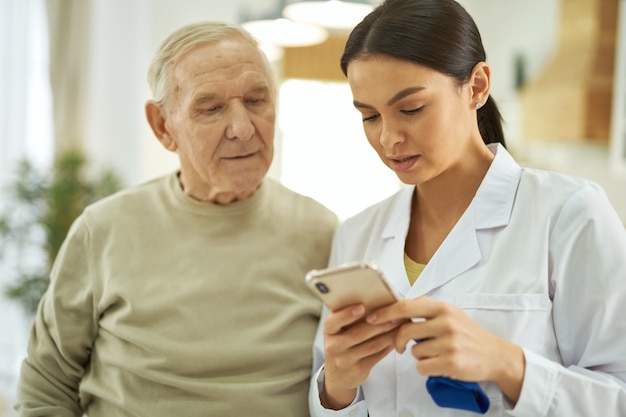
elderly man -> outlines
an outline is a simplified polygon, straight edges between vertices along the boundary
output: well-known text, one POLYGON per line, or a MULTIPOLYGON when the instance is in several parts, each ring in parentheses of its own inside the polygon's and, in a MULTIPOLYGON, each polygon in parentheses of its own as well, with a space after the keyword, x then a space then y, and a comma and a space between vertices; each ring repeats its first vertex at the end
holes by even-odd
POLYGON ((253 38, 238 26, 206 21, 181 28, 164 41, 150 65, 149 78, 154 97, 146 105, 146 117, 154 133, 165 148, 179 155, 180 171, 118 193, 87 208, 72 226, 52 271, 50 287, 41 301, 31 333, 27 357, 23 362, 16 409, 23 416, 308 416, 307 397, 311 365, 311 348, 322 305, 304 285, 306 271, 326 266, 337 218, 331 211, 309 198, 297 194, 265 177, 272 160, 277 89, 267 61, 253 38))

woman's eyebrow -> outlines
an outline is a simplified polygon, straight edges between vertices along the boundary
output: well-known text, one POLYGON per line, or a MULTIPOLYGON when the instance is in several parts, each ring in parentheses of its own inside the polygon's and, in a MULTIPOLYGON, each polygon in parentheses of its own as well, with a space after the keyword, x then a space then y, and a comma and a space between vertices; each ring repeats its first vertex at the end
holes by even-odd
MULTIPOLYGON (((426 87, 421 87, 410 87, 403 90, 394 95, 387 103, 388 107, 396 103, 403 98, 415 93, 426 89, 426 87)), ((369 109, 373 109, 373 107, 367 104, 354 100, 353 105, 357 108, 369 109)))
POLYGON ((410 87, 403 90, 399 92, 390 99, 387 103, 388 107, 394 104, 403 98, 407 96, 423 90, 426 88, 424 87, 416 86, 418 87, 410 87))
POLYGON ((354 100, 353 103, 354 107, 358 108, 369 109, 373 109, 373 107, 364 103, 362 103, 356 100, 354 100))

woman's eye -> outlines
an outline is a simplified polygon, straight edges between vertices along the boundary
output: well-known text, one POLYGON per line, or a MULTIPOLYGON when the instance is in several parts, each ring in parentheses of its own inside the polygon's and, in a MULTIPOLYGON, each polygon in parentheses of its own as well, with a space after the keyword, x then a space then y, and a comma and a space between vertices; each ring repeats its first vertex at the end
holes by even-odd
POLYGON ((377 114, 373 115, 367 116, 363 116, 362 121, 364 122, 373 121, 378 118, 379 115, 377 114))
POLYGON ((421 107, 413 109, 407 110, 402 110, 402 112, 409 115, 414 114, 420 112, 423 108, 423 106, 421 106, 421 107))

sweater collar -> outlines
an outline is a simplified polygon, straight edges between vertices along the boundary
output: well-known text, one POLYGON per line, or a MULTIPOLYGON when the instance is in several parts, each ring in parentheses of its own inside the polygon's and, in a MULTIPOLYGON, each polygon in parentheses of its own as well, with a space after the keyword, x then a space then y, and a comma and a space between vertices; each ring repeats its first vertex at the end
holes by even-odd
POLYGON ((187 211, 203 215, 237 215, 246 213, 262 204, 266 200, 271 188, 269 179, 264 179, 260 187, 249 197, 244 200, 236 201, 227 205, 222 205, 199 201, 185 194, 178 179, 179 171, 170 174, 167 179, 167 190, 174 198, 178 206, 187 211))

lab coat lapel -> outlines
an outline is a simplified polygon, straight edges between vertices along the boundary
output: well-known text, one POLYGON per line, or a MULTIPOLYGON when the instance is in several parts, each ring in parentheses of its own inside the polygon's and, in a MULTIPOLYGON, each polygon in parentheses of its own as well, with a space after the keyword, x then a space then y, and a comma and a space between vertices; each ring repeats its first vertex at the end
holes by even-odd
POLYGON ((415 187, 411 186, 404 189, 400 194, 398 200, 393 209, 381 234, 382 245, 382 249, 378 257, 377 262, 389 282, 398 295, 403 297, 407 295, 411 289, 404 265, 404 247, 410 219, 411 201, 415 187))
POLYGON ((481 253, 477 238, 472 205, 471 204, 441 245, 408 295, 412 297, 426 294, 457 277, 478 263, 481 259, 481 253))
POLYGON ((408 294, 409 298, 427 294, 459 276, 480 262, 482 258, 479 241, 479 234, 481 230, 507 226, 509 222, 517 189, 521 176, 521 169, 501 144, 494 144, 489 147, 495 155, 494 159, 473 200, 465 212, 434 255, 413 287, 408 294))

